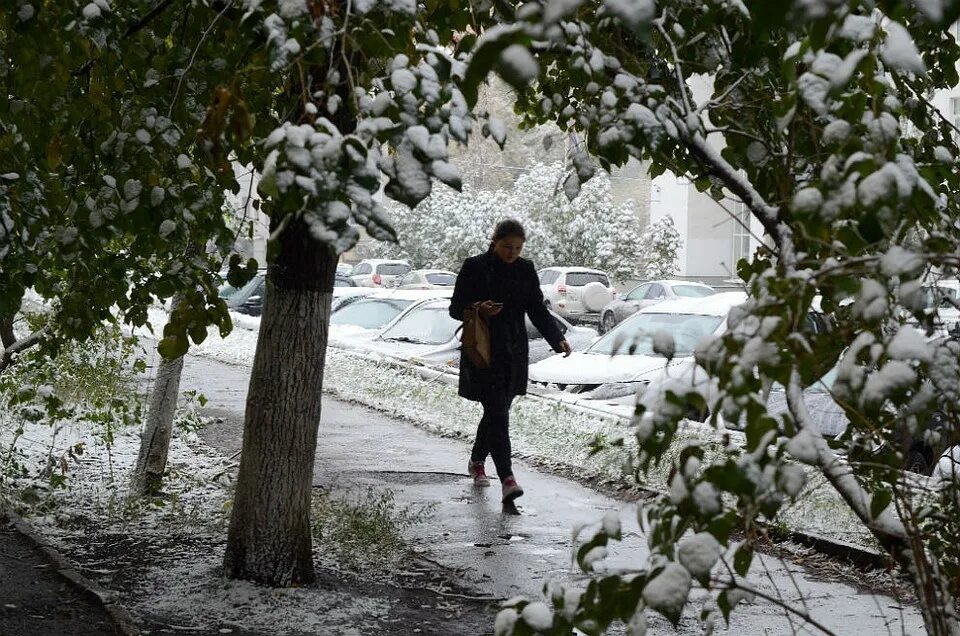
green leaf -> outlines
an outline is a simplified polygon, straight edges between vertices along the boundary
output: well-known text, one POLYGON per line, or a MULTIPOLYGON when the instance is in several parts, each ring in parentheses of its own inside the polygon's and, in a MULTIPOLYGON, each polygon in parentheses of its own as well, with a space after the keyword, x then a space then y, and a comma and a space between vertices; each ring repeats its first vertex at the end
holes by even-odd
POLYGON ((174 334, 164 337, 158 344, 157 349, 161 356, 169 360, 173 360, 186 354, 189 342, 181 336, 174 334))
POLYGON ((877 519, 890 504, 892 500, 892 493, 888 490, 882 490, 874 493, 871 498, 870 509, 871 518, 877 519))
POLYGON ((734 555, 734 571, 742 577, 746 576, 752 562, 753 552, 752 546, 746 543, 742 543, 737 549, 734 555))

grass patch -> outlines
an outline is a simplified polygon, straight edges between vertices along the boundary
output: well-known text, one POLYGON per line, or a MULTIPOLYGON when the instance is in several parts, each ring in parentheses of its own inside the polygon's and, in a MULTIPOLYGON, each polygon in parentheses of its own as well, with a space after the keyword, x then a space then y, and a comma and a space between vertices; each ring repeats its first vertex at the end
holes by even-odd
POLYGON ((314 493, 312 504, 312 530, 316 545, 322 555, 336 562, 338 567, 359 572, 373 570, 381 570, 386 566, 396 565, 407 555, 407 546, 403 536, 404 531, 430 520, 434 511, 434 505, 414 506, 396 504, 392 490, 380 490, 369 486, 365 491, 344 496, 335 496, 328 491, 319 490, 314 493))

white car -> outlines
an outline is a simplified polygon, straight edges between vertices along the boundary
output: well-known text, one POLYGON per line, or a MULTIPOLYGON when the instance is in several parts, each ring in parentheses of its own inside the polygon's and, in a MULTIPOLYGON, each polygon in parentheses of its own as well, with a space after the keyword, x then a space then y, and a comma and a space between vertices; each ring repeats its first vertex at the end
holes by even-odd
POLYGON ((693 352, 702 339, 722 334, 726 328, 726 319, 731 308, 744 302, 747 296, 741 292, 726 292, 702 298, 687 298, 665 301, 641 310, 607 333, 583 352, 576 352, 566 358, 556 355, 530 367, 530 381, 581 395, 585 398, 616 402, 622 404, 631 403, 653 382, 661 382, 680 377, 695 379, 698 374, 693 352), (654 338, 662 342, 673 341, 674 355, 669 361, 654 350, 654 338))
POLYGON ((356 341, 372 340, 377 333, 391 323, 400 315, 415 304, 428 300, 452 297, 452 290, 375 290, 365 296, 356 296, 342 300, 331 314, 328 338, 331 344, 352 349, 356 341))
POLYGON ((603 307, 600 318, 600 332, 604 333, 611 330, 618 324, 641 309, 666 300, 677 298, 695 298, 709 296, 717 293, 715 289, 702 283, 686 281, 670 280, 656 280, 639 284, 622 297, 614 300, 603 307))
MULTIPOLYGON (((356 332, 349 335, 349 342, 340 342, 348 348, 377 352, 393 357, 444 366, 458 366, 460 358, 460 338, 459 329, 462 323, 449 316, 449 298, 421 300, 410 306, 373 337, 356 332)), ((596 331, 590 328, 573 326, 561 318, 553 314, 560 330, 574 349, 587 347, 596 337, 596 331)), ((531 362, 537 362, 554 354, 553 350, 535 327, 527 320, 529 358, 531 362)))
POLYGON ((347 286, 339 287, 335 286, 332 294, 331 309, 331 313, 335 311, 342 305, 360 297, 370 295, 378 291, 376 288, 372 288, 355 286, 347 286))
POLYGON ((409 272, 412 268, 405 260, 367 259, 356 264, 351 271, 350 276, 359 286, 368 287, 391 287, 402 276, 409 272))
POLYGON ((600 312, 606 305, 617 297, 616 291, 611 284, 608 275, 603 271, 581 267, 548 267, 538 271, 541 288, 546 306, 568 320, 581 320, 595 322, 599 320, 600 312))
POLYGON ((336 275, 341 276, 350 276, 354 266, 346 263, 338 263, 336 267, 336 275))
POLYGON ((434 269, 417 269, 409 272, 397 280, 397 287, 400 289, 421 289, 454 288, 458 274, 447 270, 434 269))

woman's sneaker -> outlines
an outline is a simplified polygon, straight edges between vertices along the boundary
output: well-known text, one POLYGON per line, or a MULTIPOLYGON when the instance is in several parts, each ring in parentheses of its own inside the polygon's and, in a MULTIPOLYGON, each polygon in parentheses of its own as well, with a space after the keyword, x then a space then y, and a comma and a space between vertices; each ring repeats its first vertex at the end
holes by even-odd
POLYGON ((485 487, 490 485, 489 477, 485 473, 485 462, 475 462, 471 460, 468 463, 468 474, 473 480, 474 486, 485 487))
POLYGON ((511 476, 502 482, 502 501, 505 503, 511 502, 525 493, 516 481, 514 477, 511 476))

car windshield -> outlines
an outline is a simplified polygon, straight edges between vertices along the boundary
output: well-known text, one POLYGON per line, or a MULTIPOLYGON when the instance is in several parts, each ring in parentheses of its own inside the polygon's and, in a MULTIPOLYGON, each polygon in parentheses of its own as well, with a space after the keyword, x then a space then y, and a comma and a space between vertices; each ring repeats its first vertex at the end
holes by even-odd
POLYGON ((924 287, 925 302, 925 306, 931 309, 935 309, 939 307, 953 307, 954 305, 947 298, 958 299, 958 290, 951 287, 933 286, 924 287))
POLYGON ((696 298, 709 296, 718 293, 714 289, 697 285, 678 285, 671 287, 677 297, 685 297, 696 298))
POLYGON ((456 276, 451 274, 443 273, 430 273, 426 275, 426 280, 431 284, 441 286, 454 286, 456 282, 456 276))
POLYGON ((377 272, 382 275, 388 275, 393 276, 405 274, 411 270, 410 266, 405 264, 401 264, 381 264, 377 266, 377 272))
POLYGON ((608 279, 606 275, 600 273, 582 272, 569 272, 566 276, 566 285, 571 286, 584 286, 593 282, 599 282, 605 286, 609 286, 608 279))
POLYGON ((381 328, 392 320, 403 310, 414 302, 409 300, 387 299, 373 299, 367 298, 343 306, 331 314, 330 324, 337 325, 351 325, 368 329, 377 329, 381 328))
POLYGON ((666 313, 642 313, 636 315, 608 333, 595 343, 587 352, 608 355, 660 355, 653 351, 653 337, 659 330, 673 336, 676 356, 690 356, 701 339, 714 333, 723 320, 720 316, 666 313))
POLYGON ((410 342, 420 344, 440 345, 448 342, 453 339, 456 331, 461 323, 453 319, 449 315, 447 303, 440 303, 414 308, 383 333, 381 339, 391 341, 410 342))
MULTIPOLYGON (((827 372, 824 376, 805 389, 806 392, 819 393, 830 393, 837 377, 838 367, 834 366, 831 370, 827 372)), ((771 385, 771 391, 784 392, 785 390, 782 384, 776 382, 771 385)))

